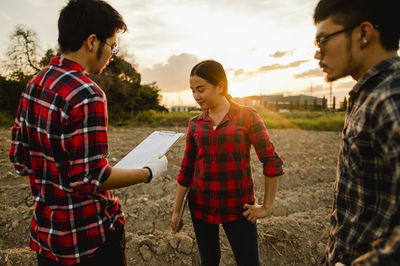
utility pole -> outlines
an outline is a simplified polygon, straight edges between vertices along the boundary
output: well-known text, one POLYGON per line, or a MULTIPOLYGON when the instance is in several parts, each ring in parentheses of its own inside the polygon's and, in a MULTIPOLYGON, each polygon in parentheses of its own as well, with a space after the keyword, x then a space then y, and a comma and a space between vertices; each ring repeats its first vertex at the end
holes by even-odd
POLYGON ((311 81, 310 91, 310 95, 312 98, 312 83, 311 81))
POLYGON ((330 104, 331 110, 333 106, 332 103, 332 82, 330 82, 330 104))

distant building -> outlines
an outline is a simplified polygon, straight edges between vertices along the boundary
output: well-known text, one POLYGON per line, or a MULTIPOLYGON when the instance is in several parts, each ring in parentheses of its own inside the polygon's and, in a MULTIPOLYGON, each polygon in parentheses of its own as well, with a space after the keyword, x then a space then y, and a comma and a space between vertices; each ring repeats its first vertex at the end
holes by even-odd
POLYGON ((171 112, 193 112, 201 110, 198 107, 194 106, 188 106, 180 105, 178 106, 172 106, 168 108, 168 111, 171 112))
POLYGON ((243 105, 252 106, 256 108, 267 108, 273 110, 281 110, 304 109, 309 109, 310 106, 316 105, 319 107, 315 109, 320 109, 323 104, 323 98, 310 96, 306 95, 288 96, 284 96, 283 94, 279 94, 275 95, 271 95, 251 96, 237 98, 233 98, 233 101, 243 105))
POLYGON ((310 96, 306 95, 288 96, 285 96, 282 94, 280 95, 270 95, 254 96, 250 96, 237 98, 233 98, 233 102, 234 101, 241 104, 253 106, 260 106, 273 105, 277 102, 280 104, 285 104, 296 103, 298 100, 301 105, 305 105, 306 100, 309 105, 313 103, 315 98, 316 99, 316 103, 320 105, 322 104, 323 98, 310 96))

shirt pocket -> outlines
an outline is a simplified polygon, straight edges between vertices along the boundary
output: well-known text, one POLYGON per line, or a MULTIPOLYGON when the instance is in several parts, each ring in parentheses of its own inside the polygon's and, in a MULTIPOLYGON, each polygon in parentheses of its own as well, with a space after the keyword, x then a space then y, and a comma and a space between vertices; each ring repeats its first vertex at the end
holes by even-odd
POLYGON ((341 177, 359 187, 361 183, 361 178, 367 174, 368 164, 373 156, 371 153, 371 137, 367 122, 365 118, 365 110, 359 109, 349 117, 343 134, 343 141, 340 158, 339 158, 341 166, 341 177))

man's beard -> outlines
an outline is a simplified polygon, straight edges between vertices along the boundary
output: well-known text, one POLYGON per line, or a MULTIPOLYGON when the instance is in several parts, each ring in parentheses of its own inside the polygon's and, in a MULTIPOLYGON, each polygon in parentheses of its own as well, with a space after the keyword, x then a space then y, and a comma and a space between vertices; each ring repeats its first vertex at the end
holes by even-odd
POLYGON ((349 35, 346 39, 347 40, 346 45, 346 54, 347 60, 345 68, 340 73, 335 76, 329 77, 328 73, 325 78, 326 81, 328 82, 332 82, 344 77, 345 77, 351 74, 351 68, 352 68, 354 63, 352 51, 352 42, 349 35))

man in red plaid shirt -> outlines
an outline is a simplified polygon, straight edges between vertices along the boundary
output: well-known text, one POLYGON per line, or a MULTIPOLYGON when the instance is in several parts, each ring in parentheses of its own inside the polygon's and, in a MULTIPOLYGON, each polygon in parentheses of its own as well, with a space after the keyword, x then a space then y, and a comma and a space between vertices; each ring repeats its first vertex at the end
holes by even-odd
POLYGON ((143 169, 123 169, 111 168, 107 159, 108 147, 107 125, 108 121, 106 95, 88 76, 89 73, 100 74, 118 51, 117 46, 118 32, 128 29, 121 15, 106 2, 98 0, 71 0, 61 11, 58 23, 61 56, 52 58, 50 64, 29 81, 21 97, 12 134, 10 158, 17 172, 21 175, 26 176, 30 184, 34 203, 34 211, 31 226, 30 247, 38 253, 38 265, 126 265, 124 229, 125 219, 118 200, 109 189, 118 188, 144 182, 150 182, 151 178, 159 176, 166 170, 167 162, 165 156, 160 159, 156 156, 148 161, 143 169))

